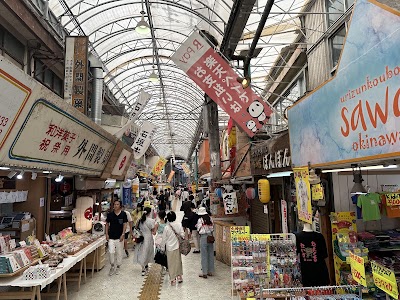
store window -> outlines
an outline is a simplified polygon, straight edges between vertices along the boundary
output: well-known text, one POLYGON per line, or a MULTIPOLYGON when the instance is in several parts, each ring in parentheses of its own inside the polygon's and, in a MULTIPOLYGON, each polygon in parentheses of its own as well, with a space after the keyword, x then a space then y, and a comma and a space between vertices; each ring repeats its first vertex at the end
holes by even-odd
POLYGON ((346 34, 346 28, 344 24, 343 26, 330 37, 330 41, 332 58, 332 63, 334 68, 336 67, 339 61, 344 42, 346 34))
POLYGON ((4 28, 5 27, 0 26, 0 47, 2 50, 2 54, 12 59, 13 62, 20 67, 23 68, 24 64, 25 51, 25 47, 23 43, 22 43, 14 36, 4 28))
POLYGON ((285 127, 286 124, 283 119, 284 118, 285 110, 289 107, 301 97, 303 96, 306 90, 305 76, 305 72, 306 71, 302 70, 297 78, 293 82, 287 90, 283 93, 281 98, 275 102, 274 107, 278 113, 274 115, 275 120, 271 123, 278 126, 274 129, 277 131, 285 127))
POLYGON ((354 4, 355 0, 327 0, 328 21, 328 27, 332 26, 341 16, 344 12, 354 4))
POLYGON ((37 59, 35 61, 35 71, 34 75, 35 79, 36 79, 48 87, 57 94, 61 96, 62 96, 62 92, 63 80, 59 77, 52 71, 41 61, 37 59))

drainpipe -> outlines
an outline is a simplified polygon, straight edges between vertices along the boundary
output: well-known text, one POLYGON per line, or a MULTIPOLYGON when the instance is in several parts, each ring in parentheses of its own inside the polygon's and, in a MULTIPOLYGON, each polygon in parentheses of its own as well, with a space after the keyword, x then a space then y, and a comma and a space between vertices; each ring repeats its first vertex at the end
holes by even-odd
POLYGON ((92 68, 93 80, 93 91, 92 95, 91 112, 91 117, 93 121, 97 124, 101 124, 102 111, 103 93, 104 78, 103 73, 103 69, 98 67, 94 67, 96 68, 92 68))

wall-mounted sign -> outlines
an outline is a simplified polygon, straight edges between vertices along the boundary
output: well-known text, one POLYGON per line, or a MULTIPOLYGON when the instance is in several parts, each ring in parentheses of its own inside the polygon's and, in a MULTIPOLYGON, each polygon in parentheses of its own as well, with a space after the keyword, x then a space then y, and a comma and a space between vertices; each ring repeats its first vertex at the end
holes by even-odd
POLYGON ((144 154, 150 145, 153 136, 156 130, 156 126, 147 121, 144 121, 139 133, 134 143, 131 147, 133 150, 135 160, 136 159, 140 159, 144 154))
POLYGON ((263 175, 276 172, 287 171, 291 170, 291 158, 289 146, 289 137, 288 132, 283 133, 283 134, 260 143, 253 146, 251 150, 251 167, 252 175, 263 175))
POLYGON ((233 193, 223 193, 222 195, 224 206, 226 216, 227 215, 234 214, 238 213, 238 204, 236 192, 231 192, 233 193))
POLYGON ((43 99, 38 99, 34 104, 30 110, 25 120, 21 126, 16 137, 9 150, 9 160, 16 161, 21 161, 26 167, 46 169, 53 164, 59 166, 66 171, 80 170, 80 173, 97 174, 101 173, 109 159, 116 143, 115 141, 98 132, 91 127, 83 123, 71 114, 61 109, 51 102, 43 99))
POLYGON ((20 114, 28 99, 31 94, 31 89, 25 85, 8 73, 7 73, 10 68, 10 64, 0 58, 0 104, 0 150, 4 143, 4 142, 14 125, 16 120, 20 114), (3 70, 6 69, 7 71, 3 70))
POLYGON ((12 178, 11 179, 6 176, 0 176, 0 189, 4 190, 9 189, 16 189, 16 179, 14 177, 12 178))
POLYGON ((85 114, 87 106, 87 90, 88 68, 88 36, 67 36, 65 42, 65 68, 64 91, 64 99, 70 104, 81 112, 85 114))
POLYGON ((219 55, 198 32, 194 32, 179 48, 171 58, 175 63, 179 67, 215 102, 251 137, 267 122, 272 112, 269 106, 256 94, 249 88, 244 90, 241 84, 237 82, 238 75, 231 67, 226 60, 219 55))
POLYGON ((292 107, 288 111, 291 151, 293 163, 297 166, 306 166, 309 162, 314 166, 320 166, 334 163, 345 163, 400 156, 400 53, 399 49, 400 31, 400 14, 394 10, 382 4, 377 5, 376 1, 359 0, 356 3, 336 76, 292 107))
POLYGON ((124 172, 126 168, 129 163, 129 160, 131 156, 131 152, 130 152, 125 149, 123 149, 119 156, 119 157, 111 173, 113 175, 119 176, 123 175, 124 172))
POLYGON ((285 200, 281 200, 281 213, 282 229, 282 233, 288 233, 288 217, 287 206, 287 202, 285 200))

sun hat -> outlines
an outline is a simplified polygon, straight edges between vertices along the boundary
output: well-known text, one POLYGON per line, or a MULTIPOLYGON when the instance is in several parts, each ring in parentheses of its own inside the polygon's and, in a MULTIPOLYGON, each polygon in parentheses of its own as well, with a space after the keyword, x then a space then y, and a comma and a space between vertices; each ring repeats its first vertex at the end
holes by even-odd
POLYGON ((207 215, 207 212, 205 207, 200 207, 198 210, 197 214, 200 216, 203 215, 207 215))

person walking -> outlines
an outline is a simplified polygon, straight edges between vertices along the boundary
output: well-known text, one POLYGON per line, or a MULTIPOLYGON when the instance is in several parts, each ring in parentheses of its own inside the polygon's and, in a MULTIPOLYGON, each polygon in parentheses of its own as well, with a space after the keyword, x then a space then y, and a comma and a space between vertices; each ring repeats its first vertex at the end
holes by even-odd
POLYGON ((213 235, 214 228, 214 224, 205 207, 199 207, 197 214, 199 217, 196 227, 200 236, 200 241, 201 261, 202 273, 198 276, 203 278, 207 278, 207 276, 213 276, 215 271, 214 262, 214 254, 213 243, 209 243, 207 237, 213 235))
POLYGON ((109 273, 110 276, 114 274, 119 275, 120 267, 122 263, 122 259, 125 233, 128 221, 126 213, 121 210, 121 204, 120 200, 114 200, 113 207, 113 211, 107 214, 105 229, 106 235, 106 239, 108 242, 108 249, 110 257, 110 261, 111 267, 109 273))
POLYGON ((158 211, 165 211, 166 209, 166 198, 164 193, 163 190, 161 190, 159 195, 158 196, 158 203, 157 201, 158 207, 158 211))
POLYGON ((200 253, 199 235, 198 234, 197 229, 196 227, 199 216, 196 214, 195 209, 195 205, 192 203, 190 203, 190 207, 188 208, 184 211, 184 215, 181 223, 186 237, 186 234, 188 234, 188 238, 193 240, 194 245, 194 249, 193 253, 200 253))
POLYGON ((175 212, 171 211, 167 215, 167 219, 168 223, 164 230, 163 235, 161 246, 163 250, 165 246, 167 257, 168 267, 168 271, 171 283, 171 285, 176 285, 176 282, 180 283, 183 282, 183 271, 181 255, 179 247, 179 241, 177 235, 179 235, 184 239, 184 232, 180 222, 176 222, 176 216, 175 212))
MULTIPOLYGON (((143 214, 143 202, 138 202, 137 205, 136 209, 131 212, 133 226, 131 227, 136 226, 134 227, 138 228, 138 223, 141 218, 143 214)), ((133 250, 135 250, 136 244, 135 239, 133 239, 133 250)))
POLYGON ((145 276, 148 271, 148 264, 153 261, 154 255, 154 242, 153 235, 157 232, 157 227, 154 219, 151 218, 151 208, 145 207, 143 211, 143 214, 137 225, 138 228, 142 234, 144 239, 136 248, 136 261, 141 265, 142 269, 142 276, 145 276))
POLYGON ((124 241, 124 248, 126 256, 129 257, 128 247, 128 243, 129 235, 132 231, 133 223, 132 217, 130 213, 130 212, 125 209, 125 206, 122 206, 123 212, 126 213, 127 217, 128 223, 126 227, 124 241))

